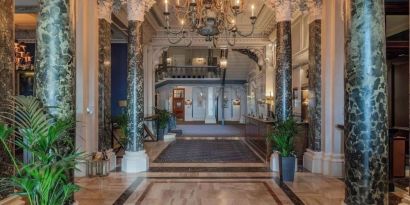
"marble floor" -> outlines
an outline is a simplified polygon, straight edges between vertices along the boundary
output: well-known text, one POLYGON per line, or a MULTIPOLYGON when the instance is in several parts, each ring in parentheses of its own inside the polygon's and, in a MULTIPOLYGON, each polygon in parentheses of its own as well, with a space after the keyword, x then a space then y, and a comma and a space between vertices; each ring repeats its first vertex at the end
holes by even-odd
MULTIPOLYGON (((84 177, 74 179, 82 189, 74 195, 79 204, 94 205, 158 205, 243 205, 294 204, 319 205, 342 204, 344 196, 344 184, 341 179, 305 172, 297 172, 294 182, 279 183, 277 173, 268 171, 267 164, 261 163, 160 163, 154 161, 171 142, 152 142, 144 144, 150 159, 150 171, 134 174, 128 174, 118 171, 113 172, 107 177, 88 178, 84 177)), ((405 191, 397 187, 396 192, 390 194, 390 204, 397 205, 405 191)))

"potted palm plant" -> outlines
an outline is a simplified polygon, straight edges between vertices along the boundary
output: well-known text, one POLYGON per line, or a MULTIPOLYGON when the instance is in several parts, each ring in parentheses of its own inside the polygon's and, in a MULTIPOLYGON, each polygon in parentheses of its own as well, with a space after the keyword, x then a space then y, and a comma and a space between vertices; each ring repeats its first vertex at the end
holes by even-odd
POLYGON ((170 118, 170 113, 166 110, 157 109, 158 119, 159 127, 158 140, 164 140, 164 136, 168 131, 168 126, 170 118))
POLYGON ((14 194, 24 197, 30 205, 62 205, 66 204, 71 200, 74 193, 80 188, 71 181, 71 171, 75 169, 76 162, 82 158, 82 154, 75 150, 72 141, 72 136, 76 122, 72 119, 55 119, 47 114, 46 110, 36 98, 20 96, 12 99, 10 103, 3 109, 0 115, 0 145, 8 154, 14 167, 15 175, 9 178, 0 179, 2 186, 7 186, 12 187, 18 191, 14 194), (10 148, 10 143, 14 143, 15 146, 30 153, 28 162, 25 162, 21 159, 13 154, 10 148))
POLYGON ((288 119, 288 120, 278 123, 270 137, 273 143, 273 148, 278 151, 279 155, 279 169, 281 180, 288 181, 293 181, 294 179, 296 158, 294 154, 294 146, 293 144, 295 135, 297 134, 297 127, 296 122, 292 119, 288 119))

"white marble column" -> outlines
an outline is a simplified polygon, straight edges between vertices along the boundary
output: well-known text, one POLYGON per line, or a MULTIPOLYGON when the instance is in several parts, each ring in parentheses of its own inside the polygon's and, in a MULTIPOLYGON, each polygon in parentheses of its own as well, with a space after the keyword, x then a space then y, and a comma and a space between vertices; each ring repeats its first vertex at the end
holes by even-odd
POLYGON ((215 87, 210 86, 209 88, 208 86, 207 101, 207 108, 205 122, 207 124, 214 124, 216 123, 215 108, 215 95, 216 91, 215 87))

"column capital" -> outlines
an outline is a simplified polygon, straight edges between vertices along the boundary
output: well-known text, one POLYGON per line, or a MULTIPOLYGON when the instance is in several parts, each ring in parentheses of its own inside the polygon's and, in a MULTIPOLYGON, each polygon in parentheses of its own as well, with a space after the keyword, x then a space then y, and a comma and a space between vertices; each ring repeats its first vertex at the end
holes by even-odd
POLYGON ((291 21, 292 16, 291 11, 292 1, 288 0, 271 0, 271 5, 274 5, 275 9, 275 12, 276 22, 287 21, 291 21))
POLYGON ((308 17, 308 23, 310 23, 316 20, 320 20, 322 15, 322 0, 309 0, 308 3, 309 16, 308 17))
POLYGON ((113 10, 113 0, 98 0, 98 11, 99 19, 103 19, 107 20, 110 24, 112 22, 111 18, 111 14, 113 10))
POLYGON ((127 4, 128 20, 139 21, 143 22, 144 20, 144 15, 146 11, 147 13, 156 1, 154 0, 127 0, 127 4))

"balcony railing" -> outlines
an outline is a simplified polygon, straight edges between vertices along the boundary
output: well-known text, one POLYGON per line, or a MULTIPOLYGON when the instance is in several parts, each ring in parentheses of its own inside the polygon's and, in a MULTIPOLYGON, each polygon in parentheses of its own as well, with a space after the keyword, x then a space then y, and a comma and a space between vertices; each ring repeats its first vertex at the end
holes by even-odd
POLYGON ((191 79, 212 78, 221 78, 222 76, 222 69, 217 66, 169 66, 163 67, 161 64, 156 71, 156 82, 167 79, 181 79, 186 78, 191 79))

